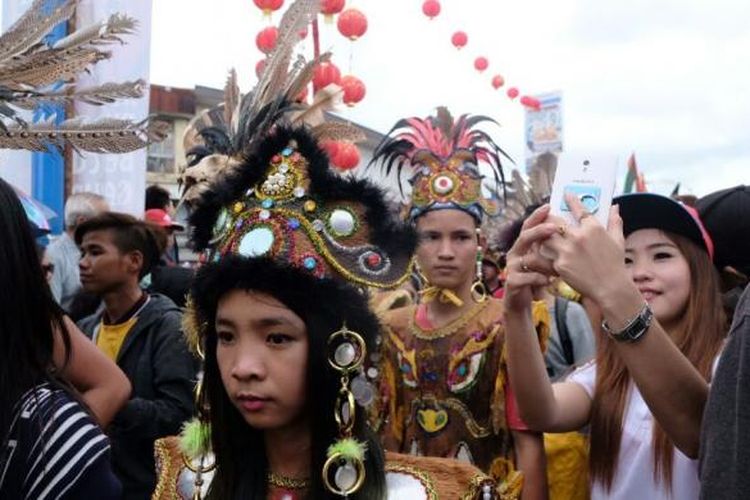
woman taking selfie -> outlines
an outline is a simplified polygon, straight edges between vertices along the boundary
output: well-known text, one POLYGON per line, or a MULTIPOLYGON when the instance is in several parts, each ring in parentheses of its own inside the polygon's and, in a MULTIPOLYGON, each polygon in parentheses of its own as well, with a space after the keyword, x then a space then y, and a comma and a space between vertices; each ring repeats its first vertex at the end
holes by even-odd
POLYGON ((626 499, 635 498, 698 498, 697 449, 700 420, 714 363, 721 349, 725 327, 716 274, 711 261, 713 246, 699 219, 680 204, 668 198, 651 194, 637 194, 618 197, 610 214, 608 231, 571 195, 565 198, 579 225, 568 226, 563 219, 549 215, 549 205, 531 214, 509 256, 505 306, 508 329, 509 370, 521 413, 532 428, 548 432, 568 432, 590 424, 592 498, 626 499), (533 288, 547 285, 550 275, 558 275, 599 307, 603 318, 595 361, 574 372, 565 382, 551 384, 546 376, 543 358, 534 339, 529 313, 533 288))

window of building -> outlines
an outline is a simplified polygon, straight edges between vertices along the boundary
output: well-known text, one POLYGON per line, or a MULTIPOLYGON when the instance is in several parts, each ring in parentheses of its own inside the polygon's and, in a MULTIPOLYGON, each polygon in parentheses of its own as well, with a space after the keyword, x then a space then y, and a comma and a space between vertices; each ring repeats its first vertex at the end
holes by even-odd
POLYGON ((175 160, 174 123, 171 123, 169 132, 165 140, 157 143, 153 143, 148 146, 147 161, 147 171, 152 173, 165 174, 172 174, 176 173, 175 160))

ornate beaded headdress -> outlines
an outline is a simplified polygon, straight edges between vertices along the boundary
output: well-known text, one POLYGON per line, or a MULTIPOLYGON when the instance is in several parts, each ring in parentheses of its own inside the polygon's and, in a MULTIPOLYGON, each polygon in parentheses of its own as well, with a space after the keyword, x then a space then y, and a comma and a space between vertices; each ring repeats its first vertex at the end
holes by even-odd
POLYGON ((495 215, 499 208, 496 201, 484 197, 482 193, 483 178, 479 170, 479 164, 484 163, 491 168, 497 185, 505 184, 501 161, 501 156, 511 160, 486 132, 475 128, 481 122, 495 122, 488 117, 464 115, 455 120, 446 108, 438 107, 436 115, 424 119, 413 117, 398 121, 374 153, 373 162, 382 162, 387 174, 395 167, 400 178, 404 165, 409 164, 414 171, 409 181, 412 185, 411 202, 408 208, 408 216, 412 221, 429 210, 452 208, 464 210, 480 222, 484 214, 495 215))
MULTIPOLYGON (((253 92, 240 99, 233 72, 226 89, 224 107, 205 113, 192 122, 189 134, 188 167, 184 172, 185 192, 183 199, 191 208, 192 243, 211 262, 228 256, 265 257, 323 278, 339 278, 361 287, 395 287, 409 276, 416 237, 412 229, 390 216, 382 192, 367 181, 336 176, 319 142, 326 139, 356 139, 361 132, 348 125, 322 122, 322 108, 337 92, 328 90, 317 96, 309 108, 294 101, 311 80, 315 66, 328 56, 307 63, 301 58, 290 68, 292 46, 299 40, 298 33, 318 11, 316 0, 295 0, 282 18, 276 49, 253 92)), ((364 482, 366 448, 353 433, 356 412, 350 377, 356 374, 367 354, 363 338, 345 326, 329 335, 329 363, 340 375, 339 399, 334 410, 340 438, 329 448, 323 474, 324 484, 332 493, 345 497, 357 491, 364 482)), ((185 330, 194 349, 200 349, 202 323, 192 302, 186 313, 185 330)))
MULTIPOLYGON (((304 269, 320 277, 339 276, 362 287, 394 288, 408 277, 415 240, 412 231, 390 217, 382 192, 367 181, 341 177, 332 171, 328 157, 318 144, 325 139, 357 138, 362 132, 350 125, 322 122, 321 102, 330 101, 330 90, 307 107, 293 101, 310 80, 314 67, 321 59, 306 63, 301 59, 289 69, 290 58, 274 53, 256 89, 242 99, 229 96, 225 101, 223 123, 204 128, 197 133, 204 141, 187 152, 191 166, 186 170, 187 188, 186 197, 193 209, 190 221, 193 227, 192 240, 197 250, 204 251, 207 259, 216 260, 227 254, 239 254, 250 257, 266 256, 304 269), (283 83, 283 87, 272 89, 267 87, 283 83), (310 127, 309 117, 318 117, 310 127), (231 107, 232 100, 240 104, 231 107)), ((293 20, 304 26, 306 18, 299 13, 316 2, 301 0, 292 5, 282 21, 279 47, 283 49, 285 32, 293 27, 293 20)), ((293 40, 297 41, 297 30, 292 30, 293 40)), ((227 95, 238 95, 237 91, 228 91, 227 95)))

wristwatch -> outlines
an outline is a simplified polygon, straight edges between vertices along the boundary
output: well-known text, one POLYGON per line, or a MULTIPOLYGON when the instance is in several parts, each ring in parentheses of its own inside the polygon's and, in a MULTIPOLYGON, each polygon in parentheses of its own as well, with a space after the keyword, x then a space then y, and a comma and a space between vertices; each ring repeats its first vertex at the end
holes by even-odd
POLYGON ((632 343, 638 341, 646 332, 650 326, 653 319, 653 312, 646 302, 640 311, 634 318, 630 320, 624 328, 617 332, 611 329, 604 319, 601 324, 602 328, 611 338, 617 341, 624 342, 628 342, 632 343))

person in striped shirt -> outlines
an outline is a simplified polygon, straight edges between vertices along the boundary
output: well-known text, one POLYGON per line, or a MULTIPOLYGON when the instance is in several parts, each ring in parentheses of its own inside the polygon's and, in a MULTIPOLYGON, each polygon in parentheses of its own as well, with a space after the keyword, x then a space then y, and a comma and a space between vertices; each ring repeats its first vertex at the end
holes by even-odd
POLYGON ((0 499, 57 500, 87 498, 111 500, 120 498, 121 487, 110 466, 108 440, 84 405, 78 400, 74 390, 61 376, 70 357, 71 338, 64 321, 62 311, 53 299, 37 256, 34 240, 21 204, 10 186, 0 178, 0 499), (54 363, 55 335, 62 336, 66 362, 61 365, 54 363))

